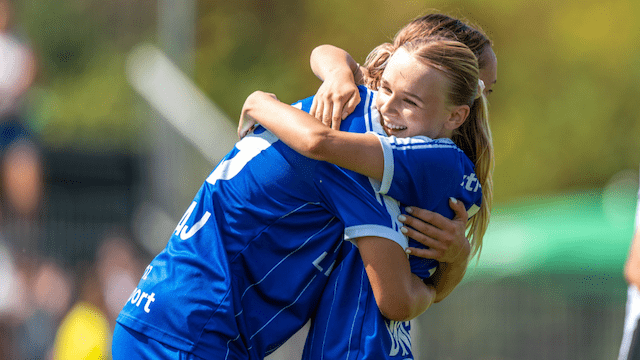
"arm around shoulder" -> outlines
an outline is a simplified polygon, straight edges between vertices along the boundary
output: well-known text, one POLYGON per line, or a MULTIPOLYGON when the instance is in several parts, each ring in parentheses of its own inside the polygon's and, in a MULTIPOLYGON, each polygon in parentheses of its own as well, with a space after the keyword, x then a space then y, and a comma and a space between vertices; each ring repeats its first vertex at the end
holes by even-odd
POLYGON ((323 125, 312 116, 303 111, 281 102, 271 94, 260 91, 256 91, 247 98, 243 107, 239 127, 244 128, 246 123, 252 124, 259 123, 293 149, 303 155, 316 160, 325 161, 356 172, 381 181, 384 169, 383 151, 377 136, 370 134, 363 134, 344 132, 332 129, 323 125))
POLYGON ((310 58, 311 69, 318 78, 324 81, 332 77, 339 77, 346 81, 352 82, 356 84, 363 84, 362 72, 360 67, 349 53, 342 49, 332 45, 325 44, 317 47, 312 51, 310 58))

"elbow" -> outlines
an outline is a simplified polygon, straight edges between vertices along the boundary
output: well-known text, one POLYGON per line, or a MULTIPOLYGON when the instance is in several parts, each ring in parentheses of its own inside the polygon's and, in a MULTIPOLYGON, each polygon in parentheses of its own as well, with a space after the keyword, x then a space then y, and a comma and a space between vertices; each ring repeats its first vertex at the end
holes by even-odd
POLYGON ((312 60, 320 56, 324 53, 330 50, 333 46, 332 46, 328 44, 322 44, 324 45, 320 45, 314 48, 311 53, 311 58, 312 60))
POLYGON ((331 142, 330 132, 330 128, 324 128, 321 130, 309 130, 303 134, 301 141, 300 139, 301 146, 300 153, 314 160, 327 161, 329 158, 331 145, 328 144, 331 142))
POLYGON ((408 321, 416 317, 415 311, 413 310, 415 307, 412 303, 409 298, 398 296, 389 297, 376 300, 380 311, 383 316, 390 320, 397 321, 408 321))
POLYGON ((244 105, 243 103, 242 113, 251 116, 257 111, 260 104, 261 98, 261 97, 264 93, 261 91, 255 91, 249 95, 245 100, 244 105))
POLYGON ((425 311, 433 304, 437 294, 435 288, 424 283, 416 277, 415 284, 420 286, 408 287, 403 290, 395 289, 396 291, 390 293, 384 294, 380 292, 375 293, 376 302, 382 315, 390 320, 399 321, 408 321, 414 319, 425 311))

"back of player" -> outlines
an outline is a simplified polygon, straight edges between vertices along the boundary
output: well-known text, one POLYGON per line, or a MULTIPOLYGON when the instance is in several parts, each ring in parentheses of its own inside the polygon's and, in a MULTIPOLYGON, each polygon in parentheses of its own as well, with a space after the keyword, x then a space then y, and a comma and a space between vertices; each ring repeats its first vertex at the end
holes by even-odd
MULTIPOLYGON (((349 252, 332 273, 327 287, 323 293, 306 342, 303 359, 411 359, 410 322, 389 321, 380 313, 361 258, 356 246, 351 246, 349 252)), ((363 121, 344 121, 340 129, 352 132, 373 132, 379 135, 385 154, 385 173, 381 183, 373 181, 379 200, 390 203, 400 200, 402 210, 408 202, 451 218, 455 215, 448 205, 448 200, 451 196, 464 202, 470 216, 474 214, 481 204, 482 192, 474 173, 473 163, 450 139, 431 139, 424 137, 401 139, 386 136, 379 122, 376 111, 371 111, 371 116, 363 121)), ((411 271, 422 278, 428 278, 436 269, 438 262, 410 256, 411 271)), ((375 93, 360 86, 361 100, 373 108, 375 93)), ((305 110, 310 107, 311 99, 305 99, 299 107, 305 110)), ((411 240, 411 246, 418 247, 419 243, 411 240)))
MULTIPOLYGON (((398 231, 397 215, 399 210, 387 208, 378 202, 371 184, 366 181, 356 181, 336 166, 306 158, 293 151, 261 127, 238 143, 208 177, 177 226, 166 247, 150 264, 117 319, 120 328, 115 332, 113 348, 124 345, 130 350, 143 348, 147 340, 175 350, 170 356, 182 357, 186 353, 204 358, 227 359, 261 359, 280 345, 309 319, 336 263, 340 261, 343 237, 380 236, 405 244, 407 239, 398 231)), ((148 354, 147 358, 156 358, 155 354, 148 354)), ((120 351, 120 359, 127 356, 120 351)))

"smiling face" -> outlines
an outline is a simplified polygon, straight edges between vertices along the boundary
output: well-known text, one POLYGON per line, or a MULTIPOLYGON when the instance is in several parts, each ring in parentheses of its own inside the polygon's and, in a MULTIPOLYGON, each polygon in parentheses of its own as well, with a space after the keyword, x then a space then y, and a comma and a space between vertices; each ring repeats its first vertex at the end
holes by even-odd
POLYGON ((450 84, 444 73, 420 61, 405 49, 401 47, 391 56, 382 76, 376 100, 376 105, 381 115, 381 121, 387 135, 399 137, 408 137, 423 135, 432 138, 450 137, 455 127, 451 128, 451 116, 456 107, 449 105, 447 99, 450 84))

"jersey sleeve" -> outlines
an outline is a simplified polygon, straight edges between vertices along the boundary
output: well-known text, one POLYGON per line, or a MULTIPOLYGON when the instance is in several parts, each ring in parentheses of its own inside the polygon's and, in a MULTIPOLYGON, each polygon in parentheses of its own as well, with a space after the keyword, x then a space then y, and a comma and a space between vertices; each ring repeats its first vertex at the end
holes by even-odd
POLYGON ((384 156, 384 170, 382 182, 376 182, 376 191, 394 198, 404 204, 412 205, 440 212, 446 216, 453 216, 453 211, 449 208, 447 199, 452 196, 463 202, 471 217, 481 205, 482 191, 480 184, 475 174, 474 165, 466 155, 449 139, 432 139, 422 136, 407 138, 386 137, 376 134, 380 140, 384 156))

